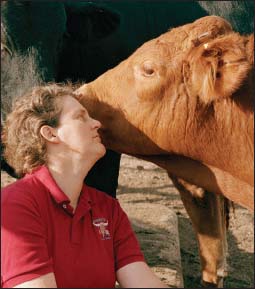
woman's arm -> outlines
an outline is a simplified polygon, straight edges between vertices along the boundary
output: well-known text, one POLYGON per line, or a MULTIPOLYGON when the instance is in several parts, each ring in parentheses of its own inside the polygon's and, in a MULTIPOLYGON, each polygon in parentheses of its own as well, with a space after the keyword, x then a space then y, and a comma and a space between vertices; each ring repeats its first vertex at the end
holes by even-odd
POLYGON ((23 283, 17 285, 12 288, 57 288, 55 277, 53 273, 49 273, 39 277, 23 283))
POLYGON ((122 288, 169 288, 169 287, 162 283, 145 262, 134 262, 122 267, 116 272, 117 276, 117 280, 122 288))

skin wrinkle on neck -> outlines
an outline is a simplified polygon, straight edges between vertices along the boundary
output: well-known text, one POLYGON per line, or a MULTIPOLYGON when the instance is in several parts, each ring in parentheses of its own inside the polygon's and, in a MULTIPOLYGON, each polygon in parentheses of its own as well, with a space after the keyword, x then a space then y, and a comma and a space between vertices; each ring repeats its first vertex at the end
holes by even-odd
MULTIPOLYGON (((170 98, 170 102, 168 99, 168 106, 166 106, 170 112, 171 121, 169 121, 167 126, 166 131, 171 133, 167 133, 167 138, 176 139, 175 145, 171 150, 178 154, 184 154, 191 155, 192 153, 189 143, 190 143, 190 136, 194 134, 190 132, 194 126, 195 112, 195 108, 197 101, 196 97, 190 98, 190 95, 188 93, 188 89, 184 81, 184 79, 181 75, 181 83, 174 86, 174 91, 167 97, 170 98), (181 108, 181 114, 176 114, 176 112, 180 110, 176 108, 181 108), (178 130, 175 128, 178 127, 178 130)), ((164 119, 164 116, 162 114, 161 119, 164 119)))
POLYGON ((253 169, 254 163, 253 158, 254 154, 253 145, 253 139, 249 138, 254 135, 248 132, 248 127, 253 127, 253 113, 241 109, 234 98, 229 98, 223 100, 220 102, 215 103, 216 109, 216 115, 217 129, 221 132, 218 136, 221 140, 221 142, 225 140, 225 144, 226 148, 223 147, 217 148, 221 150, 225 148, 225 153, 229 152, 228 162, 224 165, 232 167, 232 174, 239 178, 240 178, 240 165, 242 165, 244 169, 244 177, 247 182, 251 184, 248 180, 249 178, 251 181, 251 176, 253 169), (246 146, 241 146, 237 148, 230 146, 236 139, 240 139, 240 143, 248 143, 248 147, 246 146), (231 156, 235 155, 235 158, 231 157, 231 156), (242 154, 242 158, 238 156, 242 154), (235 122, 232 120, 235 119, 235 122))
POLYGON ((184 140, 185 148, 187 152, 188 155, 191 154, 191 151, 189 143, 190 143, 190 139, 189 134, 190 136, 190 130, 192 130, 193 120, 195 115, 194 114, 194 105, 196 105, 196 99, 195 102, 190 100, 191 99, 189 95, 187 94, 188 92, 185 85, 184 86, 185 95, 186 103, 186 107, 187 107, 186 111, 185 130, 184 140))
MULTIPOLYGON (((252 160, 254 160, 254 139, 250 139, 250 135, 248 130, 249 130, 248 126, 245 126, 246 130, 245 128, 245 134, 246 138, 248 141, 249 150, 248 155, 251 156, 252 156, 252 160)), ((253 165, 254 165, 253 161, 252 164, 253 165)), ((253 120, 254 122, 254 119, 253 120)))

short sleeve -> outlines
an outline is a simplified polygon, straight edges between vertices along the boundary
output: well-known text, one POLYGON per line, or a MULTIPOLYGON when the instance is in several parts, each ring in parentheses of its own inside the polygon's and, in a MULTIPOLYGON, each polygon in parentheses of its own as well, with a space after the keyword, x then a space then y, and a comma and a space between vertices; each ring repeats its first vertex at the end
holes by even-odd
POLYGON ((53 271, 52 260, 49 256, 47 245, 47 231, 41 217, 35 200, 27 197, 22 197, 22 193, 17 198, 17 194, 13 194, 9 197, 4 197, 1 205, 2 209, 1 226, 1 260, 2 270, 1 274, 2 283, 2 287, 9 288, 21 283, 28 281, 53 271))
POLYGON ((126 214, 121 207, 118 201, 116 200, 115 208, 114 213, 114 242, 115 264, 115 269, 116 271, 122 267, 128 264, 139 261, 144 261, 144 257, 141 251, 139 243, 132 228, 129 220, 126 214))

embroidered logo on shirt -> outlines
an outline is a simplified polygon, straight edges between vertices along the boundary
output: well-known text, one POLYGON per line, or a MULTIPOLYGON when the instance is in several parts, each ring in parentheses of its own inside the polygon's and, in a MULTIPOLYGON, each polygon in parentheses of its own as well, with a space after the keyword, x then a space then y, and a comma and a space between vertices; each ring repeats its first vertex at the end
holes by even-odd
POLYGON ((106 240, 111 238, 109 230, 105 228, 108 226, 108 220, 107 220, 104 218, 98 218, 93 220, 93 225, 99 228, 99 233, 102 237, 102 240, 106 240))

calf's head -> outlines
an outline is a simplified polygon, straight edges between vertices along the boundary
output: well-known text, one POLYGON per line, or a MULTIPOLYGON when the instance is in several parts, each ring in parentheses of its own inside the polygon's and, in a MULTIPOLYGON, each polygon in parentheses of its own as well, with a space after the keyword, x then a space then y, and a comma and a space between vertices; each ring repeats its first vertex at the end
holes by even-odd
POLYGON ((127 59, 114 68, 109 70, 94 81, 80 87, 76 92, 81 95, 81 100, 91 115, 102 122, 101 136, 107 147, 114 150, 134 154, 145 154, 182 153, 189 141, 189 137, 193 137, 201 118, 201 114, 207 112, 209 107, 220 100, 230 98, 241 85, 251 69, 253 62, 253 37, 245 37, 233 32, 229 23, 222 18, 214 16, 206 16, 192 23, 171 30, 157 38, 150 40, 140 47, 127 59))

